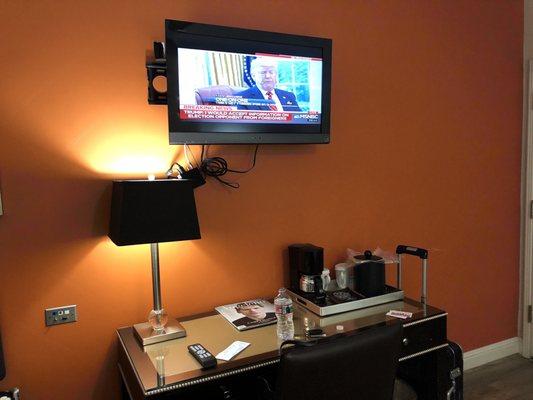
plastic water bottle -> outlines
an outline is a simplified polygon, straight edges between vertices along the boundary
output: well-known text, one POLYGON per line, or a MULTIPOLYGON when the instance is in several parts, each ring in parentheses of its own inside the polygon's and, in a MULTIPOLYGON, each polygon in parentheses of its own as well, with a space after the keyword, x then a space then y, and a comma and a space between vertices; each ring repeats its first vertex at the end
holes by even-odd
POLYGON ((324 267, 321 277, 322 278, 323 290, 326 291, 328 290, 331 280, 330 273, 329 269, 328 269, 324 267))
POLYGON ((277 319, 277 334, 278 338, 282 340, 286 340, 293 339, 294 335, 293 312, 293 304, 292 300, 288 295, 285 288, 279 288, 278 294, 274 300, 275 310, 276 315, 277 319))

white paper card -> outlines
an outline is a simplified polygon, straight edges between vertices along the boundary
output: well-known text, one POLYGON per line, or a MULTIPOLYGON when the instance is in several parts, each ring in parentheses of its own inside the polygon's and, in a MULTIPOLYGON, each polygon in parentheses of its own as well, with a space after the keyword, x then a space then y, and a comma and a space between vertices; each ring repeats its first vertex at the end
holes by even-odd
POLYGON ((404 319, 410 318, 412 317, 412 313, 403 311, 391 310, 385 315, 397 318, 404 319))
POLYGON ((224 350, 218 354, 217 353, 216 358, 221 360, 228 361, 230 360, 236 355, 242 351, 250 345, 250 343, 239 341, 235 341, 228 347, 224 350))

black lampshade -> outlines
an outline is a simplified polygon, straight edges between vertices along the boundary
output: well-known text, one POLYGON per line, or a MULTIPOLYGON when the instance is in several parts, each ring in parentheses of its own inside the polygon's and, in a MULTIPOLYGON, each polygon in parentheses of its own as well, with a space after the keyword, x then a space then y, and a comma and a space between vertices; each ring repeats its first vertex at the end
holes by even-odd
POLYGON ((169 180, 133 180, 113 181, 113 185, 109 237, 117 246, 151 243, 200 239, 200 233, 195 203, 192 181, 167 179, 169 180))

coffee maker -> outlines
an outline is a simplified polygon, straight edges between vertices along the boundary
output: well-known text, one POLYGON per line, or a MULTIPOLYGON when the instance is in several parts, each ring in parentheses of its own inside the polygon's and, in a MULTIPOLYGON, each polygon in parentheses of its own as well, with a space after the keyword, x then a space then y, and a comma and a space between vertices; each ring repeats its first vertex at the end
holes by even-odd
POLYGON ((322 274, 324 262, 323 259, 323 248, 307 243, 305 244, 294 244, 289 246, 290 287, 290 290, 301 295, 306 298, 319 303, 325 300, 326 294, 323 289, 322 274))

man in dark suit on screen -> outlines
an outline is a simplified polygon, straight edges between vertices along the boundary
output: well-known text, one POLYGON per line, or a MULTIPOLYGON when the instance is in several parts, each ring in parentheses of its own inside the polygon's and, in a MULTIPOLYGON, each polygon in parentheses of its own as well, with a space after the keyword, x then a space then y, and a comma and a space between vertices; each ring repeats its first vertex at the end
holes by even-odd
POLYGON ((277 63, 273 58, 267 57, 258 57, 251 61, 250 71, 256 85, 246 90, 236 93, 235 96, 240 96, 245 99, 249 99, 248 104, 238 104, 238 109, 247 110, 284 111, 301 112, 295 96, 292 92, 276 89, 277 81, 277 63))

